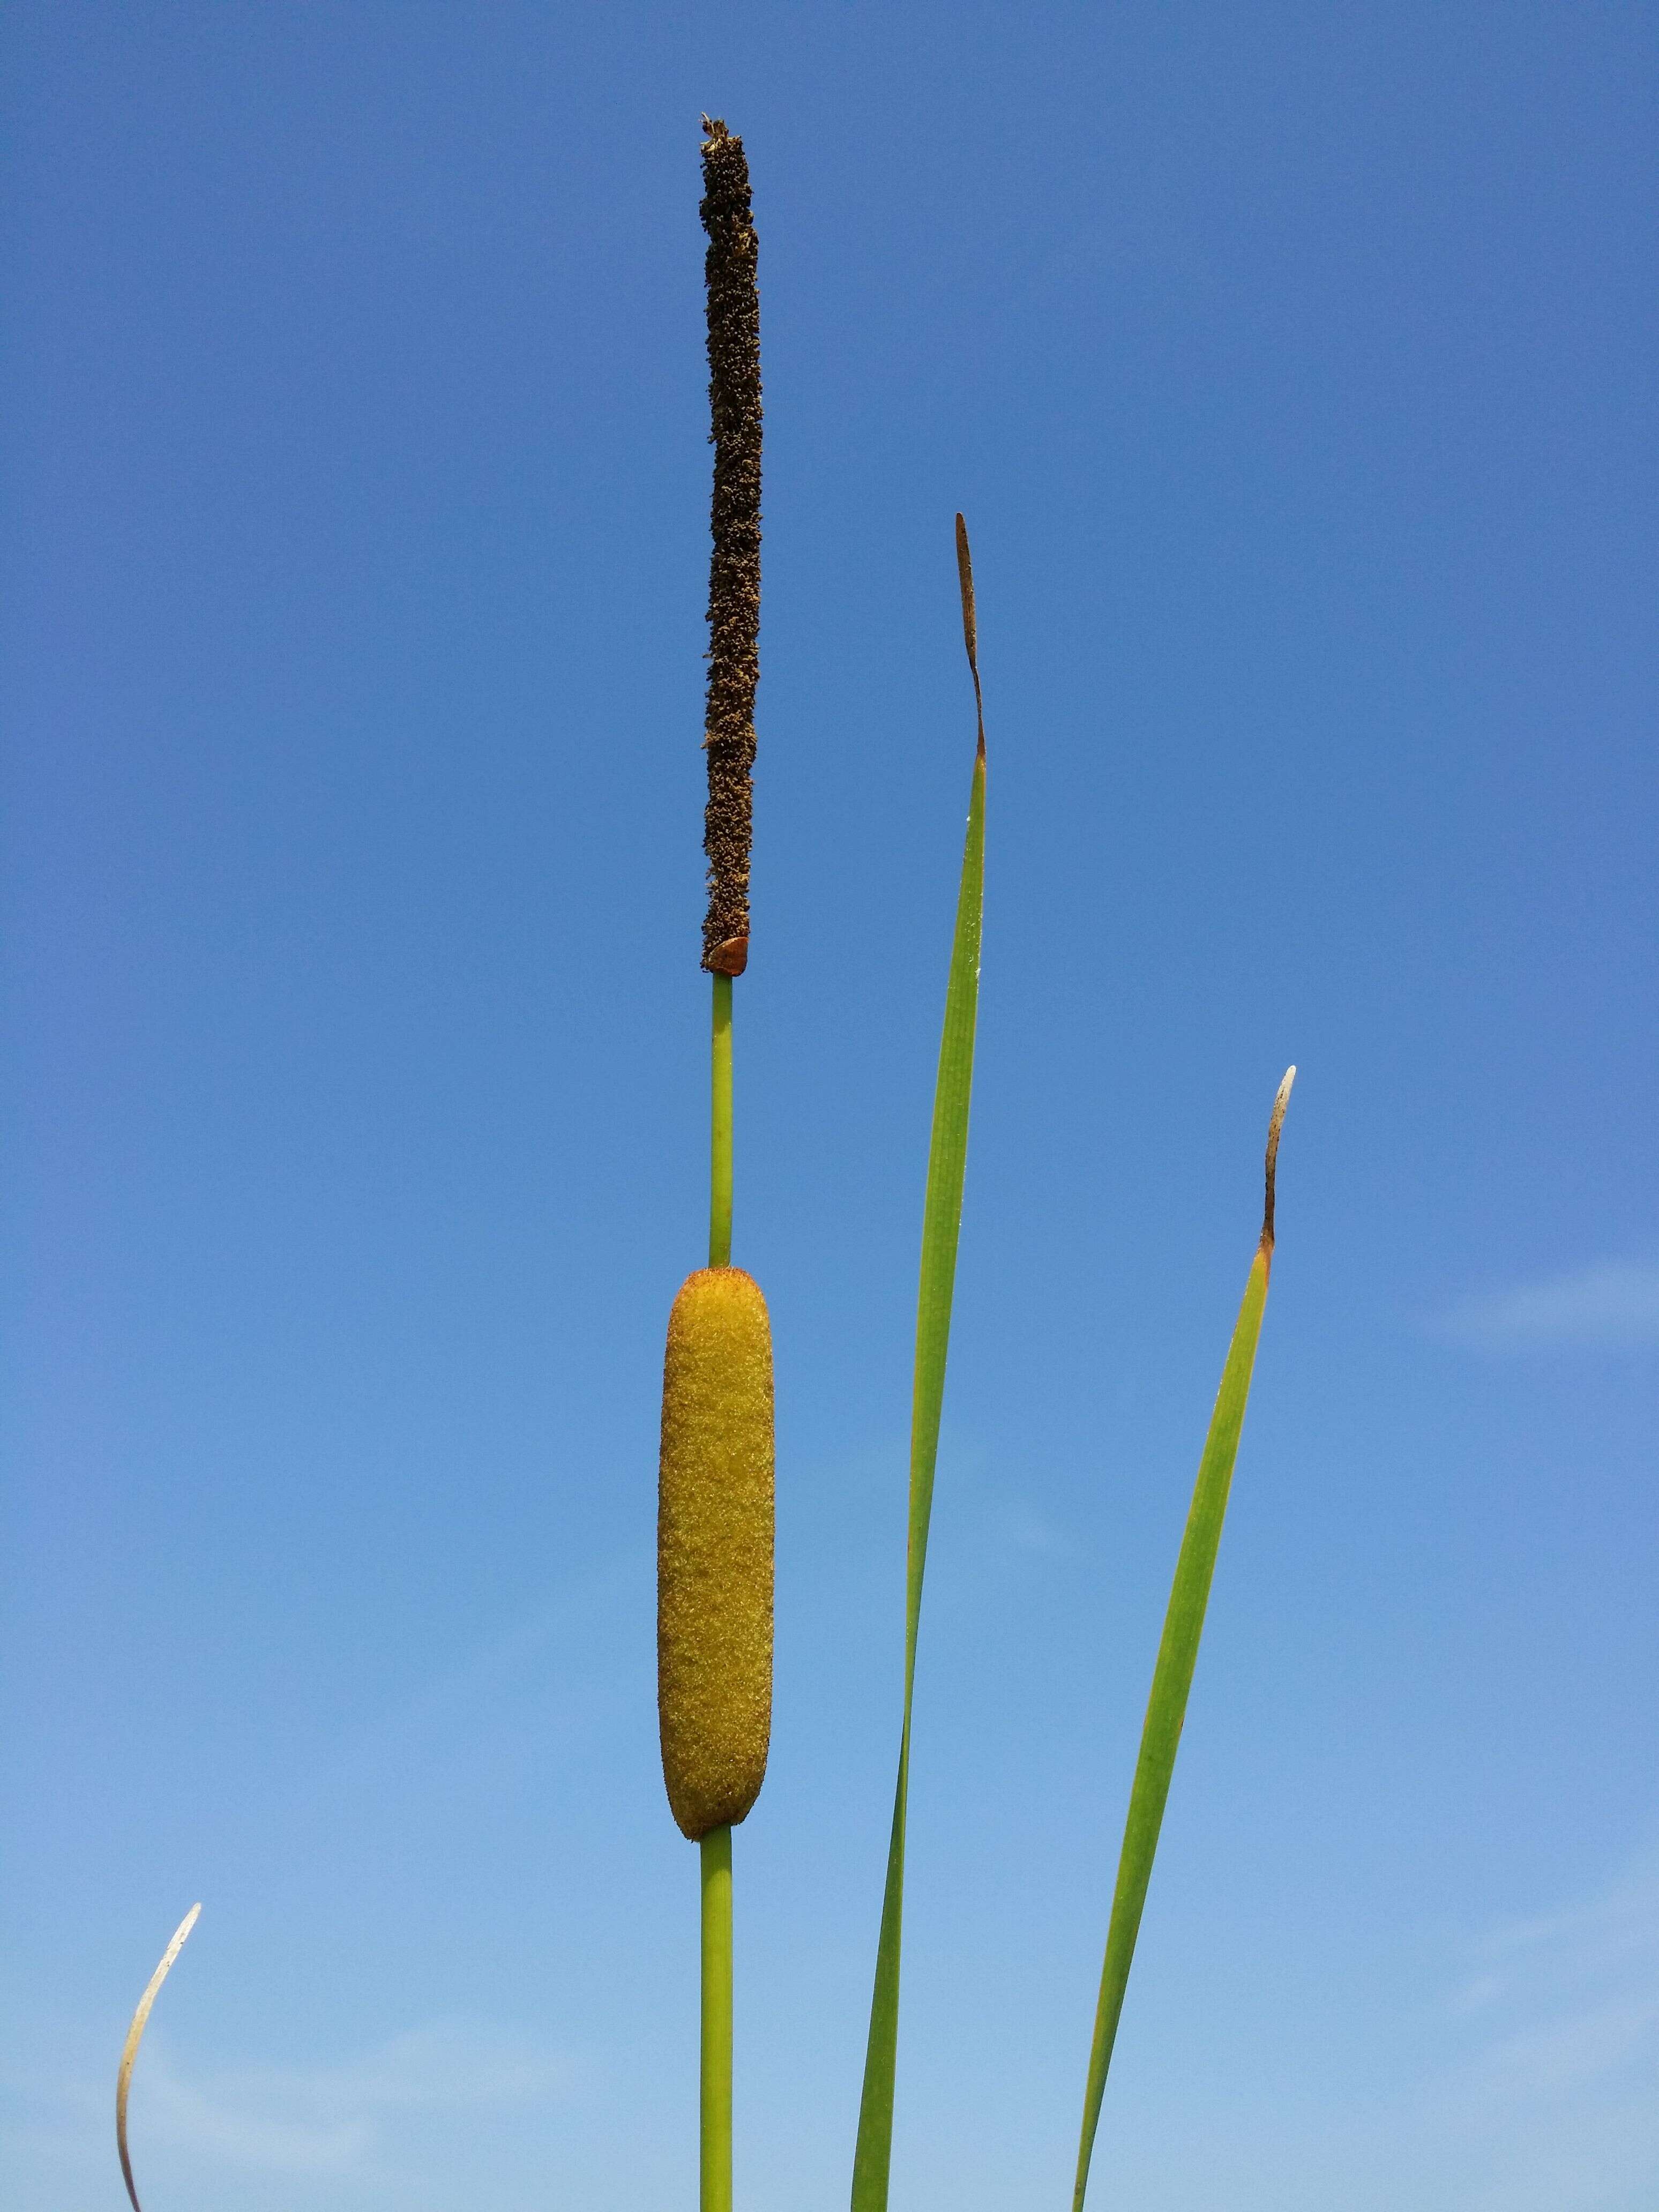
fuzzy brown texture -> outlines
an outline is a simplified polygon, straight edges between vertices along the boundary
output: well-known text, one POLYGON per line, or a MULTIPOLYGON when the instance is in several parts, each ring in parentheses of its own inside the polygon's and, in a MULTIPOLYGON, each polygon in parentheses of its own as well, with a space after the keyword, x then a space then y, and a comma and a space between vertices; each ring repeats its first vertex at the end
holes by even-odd
POLYGON ((740 974, 747 960, 760 588, 762 420, 757 238, 750 215, 750 179, 742 140, 729 134, 724 123, 706 118, 702 153, 705 192, 699 211, 709 240, 706 258, 711 440, 714 447, 708 623, 710 640, 706 726, 708 786, 704 845, 708 862, 708 904, 703 928, 702 967, 714 972, 740 974))
POLYGON ((671 1808, 682 1831, 692 1839, 744 1818, 759 1792, 768 1759, 772 1688, 774 1551, 774 1405, 769 1322, 763 1294, 745 1271, 728 1267, 696 1271, 682 1286, 670 1316, 665 1364, 659 1509, 659 1697, 662 1763, 671 1808))

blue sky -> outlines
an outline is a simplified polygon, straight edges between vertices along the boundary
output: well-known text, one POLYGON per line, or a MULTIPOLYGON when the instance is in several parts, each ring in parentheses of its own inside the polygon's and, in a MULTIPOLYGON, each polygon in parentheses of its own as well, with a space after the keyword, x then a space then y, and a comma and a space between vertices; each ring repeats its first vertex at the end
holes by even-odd
POLYGON ((990 742, 987 946, 976 1111, 921 1656, 895 2212, 986 2212, 1067 2191, 1114 1858, 1162 1605, 1223 1350, 1255 1235, 1267 1109, 1285 1065, 1301 1067, 1281 1162, 1279 1249, 1211 1622, 1109 2094, 1090 2199, 1099 2212, 1641 2212, 1659 2191, 1659 1210, 1654 1176, 1655 17, 1639 6, 16 4, 9 11, 5 1765, 0 2155, 17 2212, 93 2212, 116 2201, 110 2103, 128 2014, 185 1908, 204 1904, 156 2014, 133 2096, 140 2185, 153 2212, 529 2212, 690 2205, 694 2195, 695 1860, 662 1799, 653 1700, 652 1518, 660 1339, 678 1280, 702 1256, 706 987, 698 848, 708 463, 696 222, 698 115, 718 112, 746 138, 762 244, 768 479, 753 961, 739 988, 736 1256, 762 1281, 781 1390, 778 1705, 771 1776, 738 1841, 739 2201, 797 2212, 845 2203, 897 1718, 910 1325, 933 1059, 972 740, 950 519, 975 538, 990 742))

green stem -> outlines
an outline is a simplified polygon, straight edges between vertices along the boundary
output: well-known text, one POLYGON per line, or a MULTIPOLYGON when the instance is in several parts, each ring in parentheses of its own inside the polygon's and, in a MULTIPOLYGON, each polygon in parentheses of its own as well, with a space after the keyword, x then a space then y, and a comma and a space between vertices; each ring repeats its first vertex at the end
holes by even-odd
POLYGON ((729 1825, 711 1831, 701 1838, 702 1964, 700 2212, 731 2212, 732 2199, 732 1832, 729 1825))
MULTIPOLYGON (((732 2196, 732 1832, 726 1825, 701 1838, 702 1964, 700 2212, 731 2212, 732 2196)), ((711 1049, 711 1115, 709 1267, 730 1266, 732 1207, 733 1089, 732 1035, 732 978, 717 972, 713 978, 711 1049)))
POLYGON ((731 1264, 732 1199, 733 1103, 732 1026, 732 978, 718 973, 714 975, 711 1051, 711 1168, 708 1266, 724 1268, 731 1264))

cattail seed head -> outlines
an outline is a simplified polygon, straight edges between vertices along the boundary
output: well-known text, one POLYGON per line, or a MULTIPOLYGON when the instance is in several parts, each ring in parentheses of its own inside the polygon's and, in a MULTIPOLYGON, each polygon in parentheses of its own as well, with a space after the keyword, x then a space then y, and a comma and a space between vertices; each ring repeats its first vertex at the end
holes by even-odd
POLYGON ((708 235, 706 272, 711 438, 715 448, 711 514, 712 538, 708 617, 710 637, 706 725, 708 793, 704 824, 709 896, 703 931, 702 967, 714 972, 739 975, 746 963, 760 595, 762 418, 757 238, 750 214, 750 186, 743 141, 728 134, 724 122, 704 118, 702 223, 708 235))
POLYGON ((774 1586, 774 1411, 769 1321, 760 1288, 744 1270, 729 1267, 697 1270, 682 1285, 671 1312, 665 1366, 659 1506, 659 1702, 663 1768, 672 1810, 683 1832, 693 1839, 746 1817, 763 1785, 769 1742, 774 1586))

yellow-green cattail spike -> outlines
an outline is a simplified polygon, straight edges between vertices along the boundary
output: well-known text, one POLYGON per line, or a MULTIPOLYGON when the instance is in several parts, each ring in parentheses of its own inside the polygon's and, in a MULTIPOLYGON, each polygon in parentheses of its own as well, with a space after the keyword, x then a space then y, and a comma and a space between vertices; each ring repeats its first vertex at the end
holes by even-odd
POLYGON ((665 1366, 659 1510, 659 1701, 663 1767, 671 1808, 680 1829, 693 1840, 744 1818, 759 1794, 768 1759, 771 1705, 774 1567, 774 1398, 769 1324, 763 1295, 751 1277, 739 1267, 719 1267, 696 1271, 683 1285, 670 1315, 665 1366))

